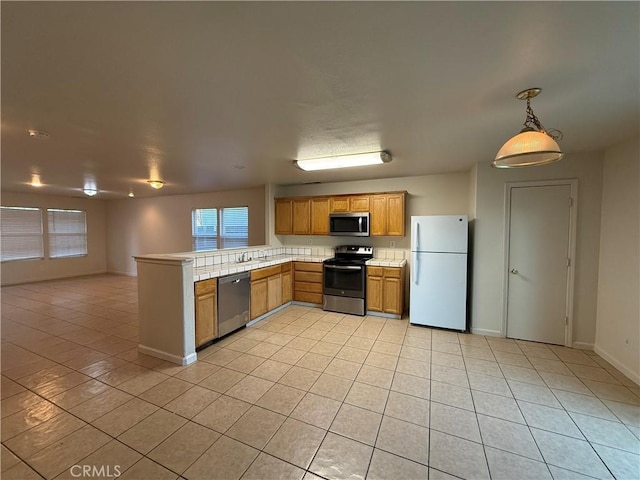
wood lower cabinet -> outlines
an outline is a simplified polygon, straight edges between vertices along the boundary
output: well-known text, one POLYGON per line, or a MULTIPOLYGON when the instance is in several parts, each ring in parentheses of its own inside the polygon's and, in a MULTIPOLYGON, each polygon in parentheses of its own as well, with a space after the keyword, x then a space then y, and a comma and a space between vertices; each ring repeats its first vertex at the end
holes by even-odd
POLYGON ((287 263, 281 264, 251 271, 251 286, 250 319, 252 320, 261 316, 270 311, 271 311, 292 300, 292 269, 291 262, 287 263))
POLYGON ((282 271, 281 275, 282 281, 282 304, 290 303, 293 299, 293 286, 292 263, 290 262, 282 265, 282 271))
POLYGON ((322 293, 323 287, 323 264, 310 262, 294 262, 294 286, 293 299, 296 301, 315 304, 323 304, 323 299, 322 293))
POLYGON ((217 336, 217 279, 213 278, 208 280, 199 281, 194 284, 195 306, 195 344, 196 348, 216 338, 217 336))
POLYGON ((386 313, 401 316, 404 309, 404 287, 405 267, 373 267, 367 267, 367 311, 386 313))
POLYGON ((250 319, 252 320, 268 312, 268 281, 266 277, 258 280, 252 280, 250 290, 250 319))

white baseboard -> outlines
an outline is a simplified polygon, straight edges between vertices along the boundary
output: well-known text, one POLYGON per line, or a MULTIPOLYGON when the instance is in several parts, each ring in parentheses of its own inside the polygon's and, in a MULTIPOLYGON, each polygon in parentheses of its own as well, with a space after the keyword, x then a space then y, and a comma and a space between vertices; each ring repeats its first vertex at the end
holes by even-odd
POLYGON ((572 347, 578 349, 593 351, 595 346, 591 343, 581 342, 573 342, 572 347))
POLYGON ((109 270, 105 273, 120 275, 132 277, 137 277, 137 272, 135 273, 124 271, 109 270))
POLYGON ((140 344, 138 346, 138 351, 141 353, 165 360, 169 362, 174 363, 180 365, 189 365, 197 360, 197 354, 194 352, 186 356, 179 356, 140 344))
POLYGON ((632 381, 638 385, 640 385, 640 375, 629 368, 616 359, 611 355, 596 345, 595 345, 593 350, 601 357, 612 365, 623 374, 632 381))
POLYGON ((504 337, 504 335, 499 331, 490 330, 486 329, 472 328, 471 333, 478 335, 497 337, 504 337))

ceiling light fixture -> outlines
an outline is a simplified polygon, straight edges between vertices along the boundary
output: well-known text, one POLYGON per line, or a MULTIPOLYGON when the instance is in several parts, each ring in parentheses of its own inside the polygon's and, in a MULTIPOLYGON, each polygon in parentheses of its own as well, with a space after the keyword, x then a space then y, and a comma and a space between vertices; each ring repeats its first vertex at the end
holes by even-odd
POLYGON ((387 151, 380 151, 369 153, 335 156, 304 160, 297 160, 293 163, 299 168, 306 171, 311 171, 342 168, 371 165, 387 163, 392 160, 391 154, 387 151))
POLYGON ((98 192, 98 190, 94 188, 84 188, 83 190, 84 194, 91 197, 95 196, 98 192))
POLYGON ((133 198, 135 196, 131 188, 128 194, 128 197, 133 198))
POLYGON ((41 179, 39 174, 35 174, 34 172, 31 177, 31 181, 30 185, 34 187, 42 187, 41 179))
POLYGON ((30 137, 40 140, 48 139, 51 135, 46 132, 30 129, 28 131, 30 137))
POLYGON ((161 180, 148 180, 147 183, 149 183, 150 186, 155 189, 161 189, 164 185, 165 182, 161 180))
POLYGON ((509 140, 501 147, 492 163, 493 168, 512 168, 543 165, 553 163, 562 159, 564 155, 556 141, 562 139, 562 134, 559 130, 545 129, 530 107, 530 100, 541 93, 541 88, 532 88, 519 92, 516 96, 519 100, 527 100, 526 117, 523 130, 509 140))

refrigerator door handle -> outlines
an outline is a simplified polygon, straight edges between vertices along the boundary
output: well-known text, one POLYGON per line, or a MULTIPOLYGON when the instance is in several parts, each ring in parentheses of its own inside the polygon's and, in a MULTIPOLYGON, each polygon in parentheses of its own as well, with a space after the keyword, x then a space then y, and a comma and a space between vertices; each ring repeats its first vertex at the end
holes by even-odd
POLYGON ((419 276, 418 274, 419 266, 419 255, 415 255, 415 264, 413 267, 413 283, 417 285, 419 276))
POLYGON ((415 251, 420 251, 419 244, 419 222, 416 222, 415 227, 415 251))

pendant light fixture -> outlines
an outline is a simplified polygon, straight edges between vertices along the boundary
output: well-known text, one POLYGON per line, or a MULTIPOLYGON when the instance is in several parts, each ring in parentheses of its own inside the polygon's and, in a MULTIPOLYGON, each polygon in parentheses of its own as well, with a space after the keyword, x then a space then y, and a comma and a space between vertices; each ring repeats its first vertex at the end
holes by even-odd
POLYGON ((564 156, 556 140, 562 139, 562 133, 557 130, 546 130, 533 112, 530 105, 530 100, 540 94, 541 88, 532 88, 519 92, 516 96, 519 100, 527 100, 526 117, 522 131, 510 139, 501 147, 492 163, 493 168, 512 168, 550 164, 560 160, 564 156))

